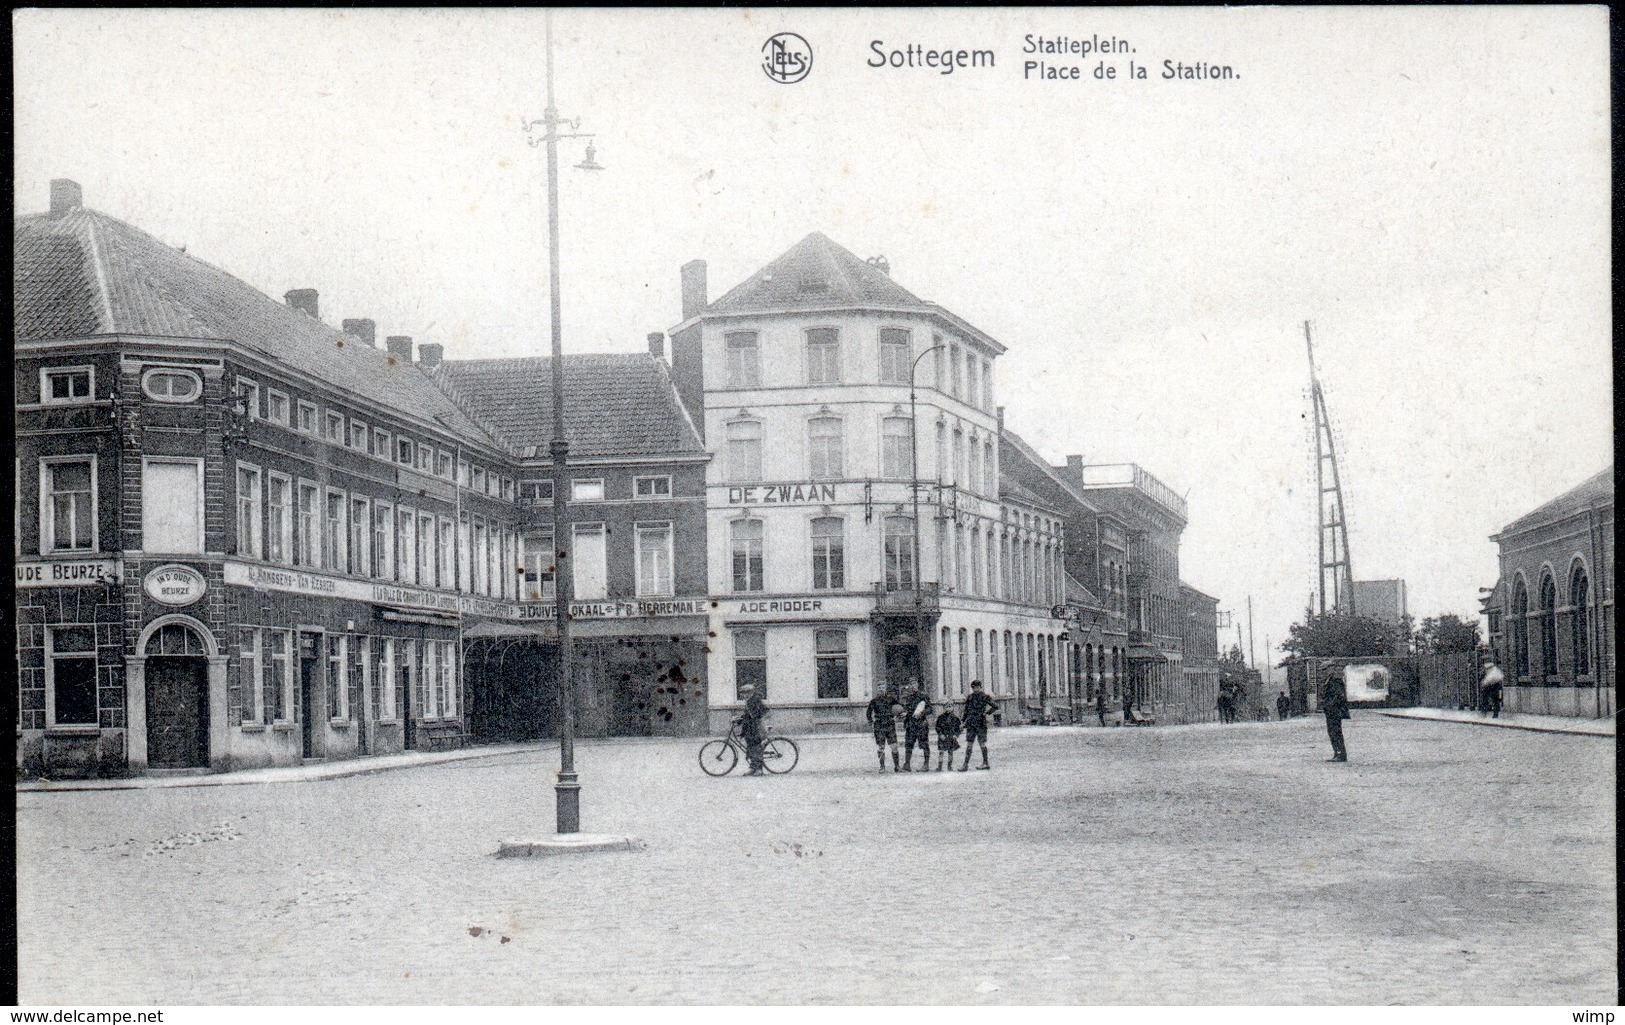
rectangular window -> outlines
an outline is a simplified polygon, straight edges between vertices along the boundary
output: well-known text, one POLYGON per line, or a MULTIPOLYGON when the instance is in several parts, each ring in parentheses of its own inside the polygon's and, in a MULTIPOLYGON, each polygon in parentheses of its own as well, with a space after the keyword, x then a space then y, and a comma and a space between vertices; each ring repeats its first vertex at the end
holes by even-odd
POLYGON ((457 468, 457 483, 464 488, 470 487, 471 479, 471 468, 470 463, 466 460, 459 460, 457 468))
POLYGON ((809 471, 811 479, 835 479, 844 476, 844 441, 842 421, 835 417, 817 417, 808 421, 809 455, 809 471))
POLYGON ((348 572, 360 576, 369 576, 371 572, 370 546, 371 526, 370 502, 364 498, 352 497, 349 521, 348 572))
POLYGON ((360 687, 359 692, 362 709, 360 718, 365 719, 369 706, 374 721, 378 720, 377 699, 377 675, 374 660, 374 645, 371 637, 363 635, 357 638, 357 663, 360 674, 360 687))
POLYGON ((643 476, 634 478, 634 498, 645 499, 668 498, 672 495, 671 476, 663 475, 661 476, 643 476))
POLYGON ((454 522, 448 518, 441 518, 438 522, 438 534, 436 546, 436 556, 439 563, 439 586, 448 589, 456 589, 454 522))
POLYGON ((436 574, 438 566, 438 561, 435 551, 435 544, 437 533, 436 518, 430 514, 420 514, 418 518, 417 545, 417 577, 421 585, 425 587, 437 586, 436 574))
POLYGON ((994 449, 991 440, 983 442, 983 494, 991 498, 997 496, 996 471, 994 459, 994 449))
POLYGON ((267 418, 274 423, 284 426, 290 426, 290 400, 286 394, 273 389, 267 391, 267 418))
POLYGON ((549 480, 523 480, 520 483, 519 498, 520 504, 531 505, 540 505, 553 503, 554 495, 553 481, 549 480))
POLYGON ((334 572, 344 572, 347 564, 346 552, 347 530, 347 497, 344 492, 330 491, 326 494, 322 546, 323 565, 334 572))
POLYGON ((245 628, 240 633, 239 666, 241 690, 241 702, 240 721, 244 723, 257 723, 263 721, 264 707, 264 687, 261 631, 256 628, 245 628))
POLYGON ((982 445, 973 437, 969 440, 968 455, 968 470, 966 478, 966 488, 972 492, 979 491, 983 478, 981 461, 982 445))
POLYGON ((966 401, 974 406, 980 398, 980 393, 977 383, 977 376, 978 362, 974 354, 967 350, 965 354, 966 389, 965 393, 966 401))
POLYGON ((601 522, 574 525, 572 553, 574 564, 573 584, 575 597, 585 601, 607 597, 606 552, 606 540, 605 527, 601 522))
POLYGON ((993 410, 992 373, 992 362, 984 359, 982 367, 982 407, 987 410, 993 410))
POLYGON ((901 516, 887 516, 883 522, 883 558, 886 590, 911 590, 915 587, 914 544, 914 526, 912 518, 901 516))
POLYGON ((297 416, 296 429, 302 432, 315 434, 317 429, 317 408, 314 404, 299 400, 297 404, 297 416))
POLYGON ((808 384, 834 384, 840 382, 840 366, 839 331, 833 328, 811 328, 806 334, 808 384))
POLYGON ((327 634, 325 638, 326 660, 326 675, 328 695, 328 711, 330 719, 337 721, 347 721, 349 717, 349 673, 347 636, 342 634, 327 634))
POLYGON ((379 638, 379 652, 376 679, 376 692, 375 719, 380 722, 393 722, 397 717, 396 689, 397 677, 396 638, 379 638))
POLYGON ((571 497, 573 502, 592 502, 603 501, 605 496, 604 483, 603 479, 579 479, 572 481, 572 492, 571 497))
POLYGON ((549 531, 529 536, 524 539, 524 576, 521 600, 529 602, 552 600, 556 594, 554 573, 555 561, 553 533, 549 531))
POLYGON ((404 583, 416 584, 416 517, 413 510, 399 506, 396 510, 397 523, 396 566, 398 580, 404 583))
POLYGON ((417 449, 416 456, 416 467, 420 472, 428 473, 432 471, 435 450, 427 444, 420 444, 417 449))
POLYGON ((910 419, 903 417, 885 417, 882 422, 882 439, 881 468, 882 476, 891 479, 908 479, 912 477, 912 440, 910 419))
POLYGON ((415 447, 412 440, 404 437, 398 437, 396 441, 396 462, 409 466, 413 465, 415 453, 415 447))
POLYGON ((839 590, 844 588, 844 521, 837 517, 820 517, 812 520, 811 528, 812 546, 812 587, 816 590, 839 590))
POLYGON ((259 419, 263 416, 260 405, 259 388, 256 382, 240 376, 235 379, 234 386, 234 394, 239 398, 241 411, 251 419, 259 419))
POLYGON ((512 501, 514 497, 514 483, 513 478, 506 476, 502 476, 500 480, 500 498, 506 501, 512 501))
POLYGON ((471 490, 480 493, 484 493, 486 489, 486 471, 481 467, 475 466, 472 471, 471 483, 471 490))
POLYGON ((725 335, 725 345, 727 352, 727 386, 731 388, 759 387, 760 383, 758 336, 756 332, 731 332, 725 335))
POLYGON ((41 402, 48 405, 81 403, 90 401, 93 397, 93 368, 89 366, 75 366, 45 369, 41 373, 41 402))
POLYGON ((488 496, 496 496, 499 491, 499 476, 495 470, 487 471, 484 492, 488 496))
POLYGON ((267 631, 270 668, 273 686, 273 715, 276 722, 288 722, 292 720, 292 706, 293 674, 289 646, 290 632, 278 630, 267 631))
POLYGON ((486 529, 483 520, 475 519, 472 525, 472 551, 470 561, 472 572, 472 589, 477 593, 488 593, 487 569, 486 550, 487 552, 486 529))
POLYGON ((764 551, 763 542, 764 530, 763 521, 759 519, 732 520, 730 527, 733 591, 738 592, 751 592, 764 590, 764 551))
POLYGON ((394 575, 393 544, 394 529, 393 524, 394 513, 391 504, 378 503, 373 506, 372 517, 372 549, 371 558, 374 576, 381 579, 392 579, 394 575))
POLYGON ((881 328, 879 336, 879 359, 880 379, 881 383, 898 384, 910 384, 911 358, 911 344, 910 335, 907 330, 892 328, 881 328))
POLYGON ((370 429, 365 423, 352 419, 349 424, 348 431, 348 438, 346 443, 348 447, 363 453, 368 451, 370 435, 370 429))
POLYGON ((763 480, 762 439, 762 424, 757 421, 738 421, 727 424, 728 475, 730 480, 738 482, 753 482, 763 480))
POLYGON ((957 428, 952 433, 952 461, 949 480, 956 484, 964 484, 966 480, 965 469, 965 439, 963 431, 957 428))
POLYGON ((959 345, 951 343, 948 351, 948 358, 950 374, 950 394, 956 398, 961 395, 962 379, 959 345))
POLYGON ((202 462, 197 460, 179 461, 148 460, 143 463, 143 512, 142 516, 143 548, 147 553, 176 553, 197 554, 203 552, 202 507, 202 462))
POLYGON ((452 456, 450 452, 441 450, 436 452, 435 475, 445 479, 452 479, 452 456))
POLYGON ((344 444, 347 438, 344 416, 340 413, 328 411, 325 418, 325 437, 336 444, 344 444))
POLYGON ((470 522, 468 514, 460 514, 457 525, 458 565, 457 587, 461 590, 473 591, 473 583, 471 553, 470 522))
POLYGON ((282 564, 290 563, 293 552, 293 509, 292 482, 290 478, 271 473, 267 479, 268 498, 267 503, 268 518, 267 557, 270 561, 282 564))
POLYGON ((843 629, 820 629, 815 632, 816 683, 818 699, 846 699, 849 693, 848 676, 847 631, 843 629))
POLYGON ((48 646, 46 662, 49 718, 47 725, 98 725, 98 709, 95 628, 90 626, 52 628, 47 631, 48 646))
POLYGON ((441 667, 443 682, 443 698, 441 709, 443 718, 455 718, 458 714, 458 677, 457 646, 451 642, 443 642, 443 649, 441 667))
POLYGON ((41 462, 42 510, 41 554, 48 555, 53 552, 88 552, 96 549, 96 460, 94 456, 65 459, 50 459, 41 462))
POLYGON ((635 523, 637 596, 668 596, 673 594, 673 532, 672 523, 635 523))
POLYGON ((262 498, 260 469, 240 463, 237 468, 236 496, 237 502, 236 539, 236 554, 255 559, 262 558, 262 498))
POLYGON ((392 434, 380 428, 374 428, 372 432, 372 445, 371 454, 379 459, 391 460, 393 455, 392 444, 392 434))
POLYGON ((440 643, 433 641, 425 641, 423 651, 423 687, 422 718, 427 719, 435 719, 439 717, 439 677, 440 643))
POLYGON ((734 651, 734 664, 736 680, 736 699, 745 700, 743 689, 747 684, 755 686, 755 692, 765 700, 767 696, 767 659, 765 630, 740 630, 733 633, 734 651))
POLYGON ((397 670, 398 691, 414 704, 419 719, 423 718, 423 705, 421 691, 419 687, 419 667, 417 642, 413 640, 402 640, 399 645, 399 655, 397 670))

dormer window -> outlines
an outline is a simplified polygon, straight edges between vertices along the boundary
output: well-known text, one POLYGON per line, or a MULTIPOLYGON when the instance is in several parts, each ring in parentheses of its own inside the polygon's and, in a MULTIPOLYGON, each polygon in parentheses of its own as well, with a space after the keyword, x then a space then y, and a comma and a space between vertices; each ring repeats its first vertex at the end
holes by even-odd
POLYGON ((797 290, 802 293, 820 293, 828 291, 829 286, 828 278, 822 272, 814 271, 805 271, 797 279, 797 290))

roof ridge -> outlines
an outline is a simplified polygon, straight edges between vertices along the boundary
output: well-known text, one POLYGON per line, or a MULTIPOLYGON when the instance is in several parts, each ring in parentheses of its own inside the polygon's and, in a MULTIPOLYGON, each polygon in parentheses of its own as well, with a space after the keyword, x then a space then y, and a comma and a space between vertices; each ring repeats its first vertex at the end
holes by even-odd
POLYGON ((90 258, 96 277, 98 296, 100 300, 98 313, 101 317, 101 327, 104 332, 113 332, 116 328, 107 281, 106 270, 102 259, 97 234, 97 228, 94 218, 86 216, 86 233, 90 251, 90 258))

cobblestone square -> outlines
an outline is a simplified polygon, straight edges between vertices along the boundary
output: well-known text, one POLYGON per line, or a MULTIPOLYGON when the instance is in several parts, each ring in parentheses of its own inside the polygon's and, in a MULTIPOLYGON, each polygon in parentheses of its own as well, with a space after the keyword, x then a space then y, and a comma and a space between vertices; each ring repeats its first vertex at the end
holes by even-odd
POLYGON ((867 737, 803 738, 801 765, 788 777, 707 779, 696 764, 697 741, 588 742, 579 747, 585 829, 638 835, 642 851, 535 860, 496 860, 497 841, 551 831, 554 748, 335 780, 269 785, 18 794, 19 991, 24 1004, 247 1003, 1082 1003, 1611 1003, 1615 996, 1614 761, 1612 740, 1392 719, 1359 712, 1349 728, 1350 764, 1330 765, 1320 721, 1143 729, 1022 728, 993 731, 993 772, 878 774, 867 737))

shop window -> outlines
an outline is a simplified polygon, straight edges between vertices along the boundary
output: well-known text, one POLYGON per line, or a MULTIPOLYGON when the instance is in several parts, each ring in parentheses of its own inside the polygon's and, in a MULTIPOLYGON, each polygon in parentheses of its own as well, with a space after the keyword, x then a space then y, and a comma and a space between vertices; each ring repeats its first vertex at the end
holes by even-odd
POLYGON ((847 642, 847 631, 843 629, 819 629, 815 634, 816 683, 818 699, 846 699, 849 693, 847 642))
POLYGON ((737 630, 733 635, 735 677, 736 681, 736 699, 745 700, 743 689, 746 685, 753 685, 757 694, 765 701, 768 697, 767 686, 767 659, 765 630, 737 630))
POLYGON ((257 628, 245 628, 240 633, 239 670, 241 700, 240 719, 241 723, 258 723, 262 721, 264 710, 264 687, 263 676, 265 660, 262 649, 262 631, 257 628))
POLYGON ((325 638, 325 654, 329 717, 334 721, 347 721, 349 717, 349 676, 347 636, 342 634, 328 634, 325 638))
POLYGON ((93 627, 53 627, 48 633, 50 644, 47 661, 48 708, 52 712, 47 725, 97 725, 98 716, 95 632, 93 627))

